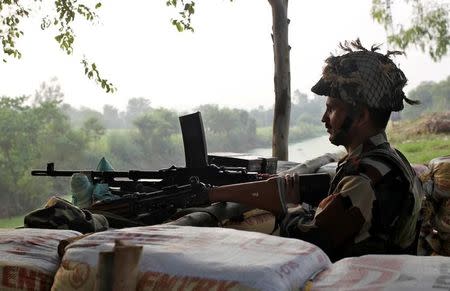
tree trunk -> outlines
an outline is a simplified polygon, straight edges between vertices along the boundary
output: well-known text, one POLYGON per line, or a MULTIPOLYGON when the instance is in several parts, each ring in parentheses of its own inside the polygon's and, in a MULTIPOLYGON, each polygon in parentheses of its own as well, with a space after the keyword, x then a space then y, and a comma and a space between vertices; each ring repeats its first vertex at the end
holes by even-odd
POLYGON ((288 5, 288 0, 268 0, 272 8, 273 26, 272 28, 273 32, 272 37, 273 41, 275 70, 274 76, 275 98, 272 146, 272 156, 282 160, 288 160, 288 143, 291 103, 290 72, 290 49, 288 41, 288 29, 289 21, 287 17, 288 5))

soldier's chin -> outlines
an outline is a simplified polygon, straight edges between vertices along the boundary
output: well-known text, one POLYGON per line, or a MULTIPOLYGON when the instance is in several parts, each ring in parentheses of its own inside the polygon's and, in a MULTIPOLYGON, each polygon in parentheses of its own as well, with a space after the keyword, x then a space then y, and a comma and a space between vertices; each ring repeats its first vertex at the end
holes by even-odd
POLYGON ((345 135, 340 131, 337 133, 330 133, 329 140, 333 145, 339 146, 344 145, 345 135))
POLYGON ((329 141, 333 144, 337 146, 339 145, 337 140, 336 139, 334 135, 330 135, 329 137, 329 141))

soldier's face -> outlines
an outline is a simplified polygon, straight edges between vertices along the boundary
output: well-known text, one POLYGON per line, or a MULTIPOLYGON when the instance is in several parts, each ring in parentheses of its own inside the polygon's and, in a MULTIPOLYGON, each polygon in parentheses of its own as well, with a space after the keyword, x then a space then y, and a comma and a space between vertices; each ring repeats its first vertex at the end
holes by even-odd
POLYGON ((348 106, 341 100, 337 98, 328 97, 326 103, 326 110, 323 115, 321 121, 324 123, 328 133, 330 142, 336 145, 346 145, 341 132, 341 127, 347 115, 348 111, 348 106))

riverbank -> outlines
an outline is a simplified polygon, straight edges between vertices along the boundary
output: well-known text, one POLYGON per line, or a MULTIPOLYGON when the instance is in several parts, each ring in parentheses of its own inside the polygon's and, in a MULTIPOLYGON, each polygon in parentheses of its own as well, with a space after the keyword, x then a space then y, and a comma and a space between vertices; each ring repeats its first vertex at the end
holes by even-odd
MULTIPOLYGON (((412 163, 416 163, 420 164, 427 163, 434 158, 450 154, 450 112, 442 112, 422 116, 415 120, 411 120, 390 122, 386 131, 390 142, 392 146, 400 150, 408 159, 412 163)), ((320 156, 326 153, 332 153, 345 149, 342 147, 337 147, 330 143, 328 139, 328 134, 323 136, 312 138, 299 142, 289 144, 288 149, 289 157, 289 161, 297 162, 301 163, 313 158, 320 156)), ((251 154, 266 157, 272 156, 272 148, 257 148, 250 151, 251 154)))
MULTIPOLYGON (((388 129, 388 136, 392 146, 401 151, 411 163, 422 164, 428 163, 431 159, 442 156, 450 155, 450 134, 446 133, 434 134, 420 134, 405 136, 405 132, 398 127, 394 130, 388 129)), ((327 136, 322 136, 297 143, 293 143, 288 145, 289 153, 289 161, 301 163, 327 153, 333 153, 342 150, 346 150, 342 147, 337 147, 330 143, 327 136)), ((272 148, 258 148, 250 151, 251 154, 264 157, 270 157, 272 154, 272 148)))
MULTIPOLYGON (((306 161, 317 157, 322 155, 326 153, 334 153, 345 149, 341 146, 338 147, 330 143, 328 139, 328 135, 321 136, 305 140, 300 142, 288 144, 289 161, 301 163, 306 161)), ((250 151, 251 154, 263 157, 268 157, 272 156, 272 148, 257 148, 250 151)))

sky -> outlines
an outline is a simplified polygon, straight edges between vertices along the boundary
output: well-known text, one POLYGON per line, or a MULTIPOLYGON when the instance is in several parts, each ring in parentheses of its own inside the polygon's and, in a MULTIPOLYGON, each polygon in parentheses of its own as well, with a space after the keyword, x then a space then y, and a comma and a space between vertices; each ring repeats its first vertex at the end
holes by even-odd
MULTIPOLYGON (((251 109, 261 105, 267 108, 274 104, 273 70, 274 66, 271 33, 272 21, 271 8, 267 0, 197 0, 193 24, 195 32, 179 32, 169 23, 176 10, 165 5, 165 0, 104 1, 98 13, 100 17, 98 24, 92 25, 80 22, 74 26, 77 35, 74 54, 70 56, 61 51, 53 38, 56 33, 52 31, 41 31, 39 18, 31 18, 24 27, 25 35, 18 44, 23 56, 20 60, 11 59, 7 64, 0 64, 0 95, 8 96, 33 95, 42 82, 48 82, 56 76, 64 94, 64 101, 76 107, 86 106, 101 111, 105 104, 113 105, 121 110, 125 109, 129 98, 138 97, 148 98, 153 106, 185 111, 206 103, 235 108, 251 109), (80 61, 84 55, 96 63, 104 77, 117 87, 116 93, 108 94, 85 76, 80 61)), ((332 53, 338 53, 337 44, 342 41, 360 38, 365 47, 386 42, 386 34, 382 26, 374 22, 370 15, 371 0, 324 0, 304 1, 294 0, 289 2, 289 33, 292 93, 296 90, 310 95, 310 89, 319 78, 326 58, 332 53)), ((450 75, 450 56, 435 64, 427 54, 411 48, 405 57, 396 57, 395 62, 402 68, 409 80, 406 91, 410 90, 423 81, 442 81, 450 75)), ((397 19, 407 21, 407 14, 398 14, 397 19)), ((382 51, 391 48, 383 44, 382 51)))

